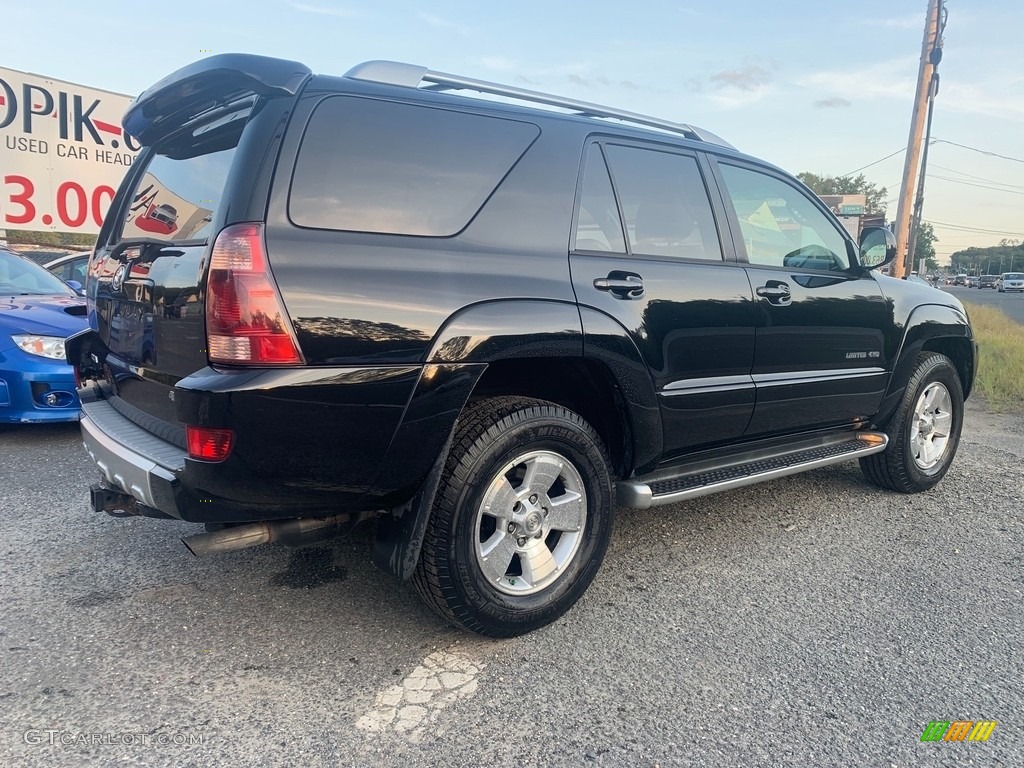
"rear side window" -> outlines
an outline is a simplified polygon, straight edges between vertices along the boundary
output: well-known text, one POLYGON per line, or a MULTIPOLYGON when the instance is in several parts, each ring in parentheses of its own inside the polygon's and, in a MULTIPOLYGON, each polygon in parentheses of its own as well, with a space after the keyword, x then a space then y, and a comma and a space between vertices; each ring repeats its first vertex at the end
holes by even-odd
POLYGON ((626 146, 606 145, 604 149, 618 196, 631 250, 634 255, 648 255, 721 261, 722 253, 711 207, 697 160, 690 156, 626 146))
POLYGON ((625 254, 626 252, 619 213, 606 166, 599 145, 593 144, 589 146, 580 199, 580 205, 575 238, 574 249, 578 251, 595 251, 625 254))
POLYGON ((226 115, 156 147, 140 180, 134 189, 123 219, 121 239, 148 238, 166 241, 183 241, 207 239, 211 233, 213 219, 221 200, 237 144, 250 113, 248 107, 226 115))
POLYGON ((332 97, 319 104, 311 116, 296 162, 288 204, 291 221, 299 226, 324 229, 441 237, 461 232, 537 136, 540 128, 530 123, 440 109, 349 97, 332 97))

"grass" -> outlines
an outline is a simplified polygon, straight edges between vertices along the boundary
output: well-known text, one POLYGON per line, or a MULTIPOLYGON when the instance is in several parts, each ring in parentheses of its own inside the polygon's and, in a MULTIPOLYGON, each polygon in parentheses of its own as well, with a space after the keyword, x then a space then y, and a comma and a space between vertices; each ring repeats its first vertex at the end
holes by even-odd
POLYGON ((1000 310, 993 307, 967 303, 971 324, 979 346, 979 361, 976 382, 977 392, 987 399, 990 409, 998 411, 1020 410, 1024 401, 1024 325, 1013 320, 1000 310))

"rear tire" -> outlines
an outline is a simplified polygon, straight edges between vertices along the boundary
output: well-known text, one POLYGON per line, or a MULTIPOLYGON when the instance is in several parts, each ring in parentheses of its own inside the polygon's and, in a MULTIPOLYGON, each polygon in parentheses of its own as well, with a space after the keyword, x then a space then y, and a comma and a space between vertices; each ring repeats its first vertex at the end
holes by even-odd
POLYGON ((964 402, 960 378, 950 359, 938 353, 924 352, 919 356, 899 407, 885 431, 890 438, 886 451, 859 459, 862 471, 870 482, 883 488, 904 493, 917 493, 934 487, 948 471, 956 452, 961 434, 964 402))
POLYGON ((525 398, 499 397, 468 405, 461 416, 434 502, 413 584, 426 604, 445 619, 482 635, 512 638, 557 620, 581 597, 598 572, 610 538, 613 514, 611 473, 605 449, 596 432, 579 415, 557 404, 525 398))

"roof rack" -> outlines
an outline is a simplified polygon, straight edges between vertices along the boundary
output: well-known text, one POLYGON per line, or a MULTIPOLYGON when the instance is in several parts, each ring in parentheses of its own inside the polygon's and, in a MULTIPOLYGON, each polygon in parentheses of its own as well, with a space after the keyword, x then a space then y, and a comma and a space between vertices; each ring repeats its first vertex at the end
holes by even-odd
POLYGON ((375 60, 358 64, 344 75, 349 78, 378 83, 417 88, 423 83, 428 83, 423 89, 436 90, 470 90, 502 96, 524 101, 572 110, 582 116, 617 119, 682 135, 689 139, 704 141, 733 149, 732 145, 711 132, 690 125, 541 92, 450 74, 432 71, 423 66, 383 60, 375 60))

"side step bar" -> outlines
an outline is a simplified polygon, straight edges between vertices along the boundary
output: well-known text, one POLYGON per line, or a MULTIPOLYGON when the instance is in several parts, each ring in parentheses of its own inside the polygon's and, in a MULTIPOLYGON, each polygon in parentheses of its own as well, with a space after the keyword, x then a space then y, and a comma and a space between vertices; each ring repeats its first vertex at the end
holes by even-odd
POLYGON ((665 468, 645 476, 616 482, 617 500, 620 506, 642 509, 669 504, 851 460, 883 451, 888 443, 888 436, 880 432, 859 431, 801 441, 769 453, 763 450, 735 454, 721 458, 665 468))

